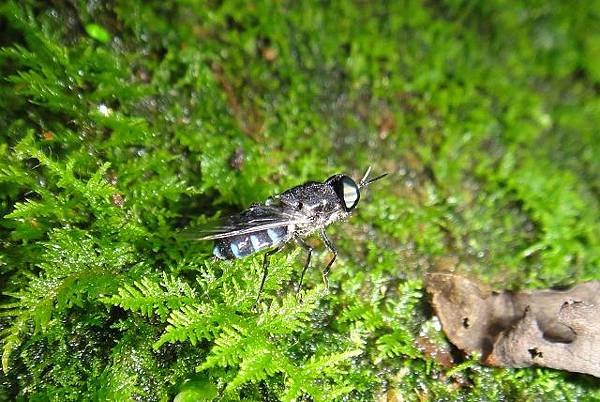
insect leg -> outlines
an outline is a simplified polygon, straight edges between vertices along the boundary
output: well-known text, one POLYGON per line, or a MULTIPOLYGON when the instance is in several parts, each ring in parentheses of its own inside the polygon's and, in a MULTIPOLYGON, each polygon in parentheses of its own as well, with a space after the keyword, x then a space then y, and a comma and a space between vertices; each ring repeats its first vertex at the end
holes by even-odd
POLYGON ((301 238, 297 236, 295 239, 298 244, 308 252, 307 257, 305 265, 303 268, 298 286, 297 293, 297 294, 301 294, 300 293, 302 286, 304 276, 310 264, 313 248, 301 238))
POLYGON ((328 276, 330 269, 332 265, 336 259, 337 255, 337 251, 335 247, 331 241, 326 234, 324 230, 320 230, 319 234, 326 246, 333 255, 332 259, 329 262, 323 271, 323 280, 325 285, 328 290, 329 287, 328 276))
POLYGON ((255 309, 258 305, 260 298, 266 279, 268 272, 268 268, 269 264, 270 256, 276 253, 281 250, 282 247, 278 247, 276 248, 268 251, 264 254, 263 263, 263 273, 261 281, 256 300, 254 304, 253 309, 255 309))

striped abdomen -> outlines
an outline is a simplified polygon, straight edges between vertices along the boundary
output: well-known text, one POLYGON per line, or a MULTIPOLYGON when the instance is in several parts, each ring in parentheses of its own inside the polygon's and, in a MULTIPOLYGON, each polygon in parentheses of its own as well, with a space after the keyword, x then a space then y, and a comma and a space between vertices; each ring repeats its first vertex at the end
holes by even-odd
POLYGON ((220 259, 233 259, 245 257, 266 248, 273 247, 283 242, 288 240, 288 228, 284 226, 262 230, 248 234, 239 235, 215 240, 215 245, 213 250, 213 254, 220 259))

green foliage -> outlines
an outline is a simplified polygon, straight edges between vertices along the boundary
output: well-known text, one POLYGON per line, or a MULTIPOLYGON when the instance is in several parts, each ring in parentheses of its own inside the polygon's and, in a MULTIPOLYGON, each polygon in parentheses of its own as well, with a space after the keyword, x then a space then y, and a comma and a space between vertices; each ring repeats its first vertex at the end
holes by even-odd
POLYGON ((110 39, 110 35, 109 34, 106 30, 99 25, 91 23, 92 24, 89 24, 85 25, 85 29, 88 34, 91 37, 103 43, 107 43, 110 39))
POLYGON ((156 283, 146 276, 139 281, 135 281, 132 285, 126 284, 118 290, 118 294, 101 299, 105 303, 111 305, 116 305, 128 310, 135 312, 137 311, 148 317, 157 314, 162 320, 166 319, 167 314, 171 311, 193 303, 196 297, 194 289, 190 285, 176 277, 170 277, 163 273, 162 281, 156 283))
POLYGON ((542 369, 501 370, 481 367, 473 356, 448 368, 433 348, 448 347, 428 308, 421 277, 428 270, 452 270, 483 278, 494 286, 520 288, 565 285, 599 277, 600 109, 598 59, 598 2, 585 2, 569 8, 559 1, 514 4, 501 0, 486 2, 333 2, 306 6, 290 2, 70 2, 44 3, 30 0, 0 4, 0 77, 0 322, 2 357, 0 400, 373 400, 386 390, 409 400, 571 400, 600 398, 598 384, 584 377, 542 369), (305 255, 292 247, 273 256, 261 303, 253 309, 261 273, 262 254, 237 261, 214 261, 209 243, 184 241, 177 234, 308 180, 320 180, 340 171, 357 177, 369 166, 392 174, 368 189, 351 221, 330 228, 339 252, 325 291, 319 270, 330 256, 316 251, 300 298, 294 292, 305 255))

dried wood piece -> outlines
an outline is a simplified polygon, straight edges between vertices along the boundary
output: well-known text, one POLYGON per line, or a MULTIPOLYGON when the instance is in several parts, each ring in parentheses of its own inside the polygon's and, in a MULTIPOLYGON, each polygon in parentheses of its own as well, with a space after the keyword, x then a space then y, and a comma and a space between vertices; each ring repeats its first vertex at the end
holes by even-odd
POLYGON ((548 290, 529 292, 493 292, 484 286, 461 276, 444 273, 433 273, 427 275, 427 290, 431 296, 433 307, 449 340, 465 353, 480 352, 484 364, 505 367, 524 367, 534 365, 590 374, 600 378, 600 281, 582 283, 566 291, 548 290))

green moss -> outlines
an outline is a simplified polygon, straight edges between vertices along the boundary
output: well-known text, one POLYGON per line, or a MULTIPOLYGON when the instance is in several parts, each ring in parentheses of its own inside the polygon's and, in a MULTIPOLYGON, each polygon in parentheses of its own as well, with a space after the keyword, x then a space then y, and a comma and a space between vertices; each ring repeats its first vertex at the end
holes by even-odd
MULTIPOLYGON (((6 2, 0 6, 0 24, 5 28, 0 43, 0 249, 2 364, 0 399, 67 400, 295 400, 371 400, 386 389, 410 400, 568 400, 600 398, 599 384, 587 378, 545 369, 500 370, 481 367, 472 358, 450 368, 423 347, 423 336, 442 349, 448 345, 431 320, 421 278, 427 270, 452 268, 500 287, 529 288, 563 285, 599 278, 600 249, 599 212, 600 98, 598 94, 598 2, 583 2, 574 7, 548 1, 519 5, 496 0, 482 3, 455 2, 325 3, 309 7, 287 2, 73 2, 6 2), (306 180, 321 180, 338 171, 358 176, 369 166, 391 176, 371 186, 352 220, 330 228, 340 253, 325 291, 318 268, 309 269, 301 303, 294 294, 304 256, 298 249, 275 255, 258 313, 252 310, 260 276, 261 255, 227 263, 212 260, 210 244, 181 241, 176 232, 239 209, 306 180)), ((317 252, 313 264, 321 267, 329 256, 317 252)))

